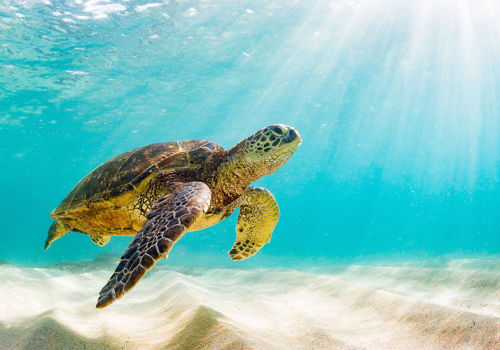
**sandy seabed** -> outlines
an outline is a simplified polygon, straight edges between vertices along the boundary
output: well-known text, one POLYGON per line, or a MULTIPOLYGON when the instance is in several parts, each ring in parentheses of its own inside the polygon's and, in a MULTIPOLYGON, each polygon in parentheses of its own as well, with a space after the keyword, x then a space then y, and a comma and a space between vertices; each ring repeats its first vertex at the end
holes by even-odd
POLYGON ((47 268, 24 268, 0 264, 0 349, 190 349, 384 349, 487 349, 500 350, 500 259, 455 259, 442 264, 417 263, 335 266, 297 271, 288 269, 260 269, 250 270, 197 268, 158 266, 129 293, 117 302, 102 310, 95 309, 97 294, 110 275, 115 263, 76 263, 47 268))

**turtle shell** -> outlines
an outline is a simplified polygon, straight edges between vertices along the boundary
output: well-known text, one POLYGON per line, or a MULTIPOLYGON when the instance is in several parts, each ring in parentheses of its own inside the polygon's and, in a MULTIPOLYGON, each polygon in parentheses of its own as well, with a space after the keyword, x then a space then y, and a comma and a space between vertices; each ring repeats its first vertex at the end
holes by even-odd
POLYGON ((199 168, 214 151, 223 150, 215 143, 203 140, 192 140, 188 141, 158 143, 145 146, 121 154, 109 160, 98 167, 80 181, 54 211, 49 216, 56 217, 67 214, 72 210, 98 202, 110 202, 129 193, 133 195, 152 179, 158 172, 192 169, 199 168))

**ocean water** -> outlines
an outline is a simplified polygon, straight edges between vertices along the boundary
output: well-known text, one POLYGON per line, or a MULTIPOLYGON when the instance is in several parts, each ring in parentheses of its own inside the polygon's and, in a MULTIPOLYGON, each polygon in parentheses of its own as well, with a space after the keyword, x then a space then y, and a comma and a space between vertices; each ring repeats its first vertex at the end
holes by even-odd
MULTIPOLYGON (((50 329, 73 343, 58 348, 148 347, 186 348, 234 349, 317 348, 404 348, 494 349, 500 342, 500 215, 500 44, 500 5, 495 1, 449 0, 242 0, 0 0, 0 131, 2 240, 0 258, 13 265, 2 266, 0 290, 13 298, 1 308, 0 331, 10 341, 0 342, 5 348, 28 348, 38 331, 50 329), (227 149, 263 127, 276 123, 291 125, 299 131, 304 142, 281 170, 254 183, 271 190, 280 205, 281 217, 270 242, 256 256, 242 262, 232 262, 226 254, 234 242, 237 214, 206 230, 185 234, 156 273, 174 285, 147 278, 144 287, 118 301, 123 306, 108 317, 87 312, 132 237, 115 237, 103 248, 92 243, 87 235, 72 232, 58 240, 45 252, 43 246, 51 220, 48 215, 80 180, 94 168, 119 153, 150 143, 205 138, 227 149), (395 318, 409 320, 400 333, 375 337, 379 314, 363 312, 363 307, 387 303, 392 292, 400 306, 412 298, 457 311, 456 320, 473 320, 489 331, 461 341, 457 334, 436 332, 436 343, 418 343, 410 326, 426 318, 406 315, 403 306, 395 318), (164 301, 164 332, 173 332, 168 322, 187 322, 183 332, 163 343, 147 343, 148 331, 128 343, 108 343, 106 336, 124 337, 122 333, 99 331, 111 324, 111 316, 130 315, 126 327, 139 323, 150 330, 157 324, 134 318, 143 303, 150 312, 164 301), (353 311, 345 328, 327 328, 334 320, 324 316, 309 333, 288 339, 286 329, 301 329, 338 290, 348 293, 355 288, 340 283, 352 283, 376 294, 356 289, 357 302, 335 304, 335 312, 353 311), (278 342, 256 324, 261 300, 280 325, 278 342), (187 335, 198 332, 199 323, 215 325, 210 340, 221 334, 235 342, 208 343, 187 335), (373 338, 350 338, 349 330, 368 316, 373 338), (114 259, 105 270, 91 274, 77 263, 92 259, 114 259), (270 304, 283 308, 291 304, 310 313, 281 315, 270 304), (52 288, 54 298, 28 292, 25 287, 52 288), (239 283, 225 284, 219 268, 242 269, 226 272, 239 283), (250 301, 238 295, 238 284, 248 296, 255 281, 255 294, 250 301), (274 299, 282 290, 295 291, 283 300, 274 299), (176 319, 185 310, 194 310, 192 318, 176 319), (145 302, 147 285, 156 292, 145 302), (44 268, 63 263, 69 270, 44 268), (295 280, 303 280, 309 289, 299 289, 295 280), (180 298, 184 290, 192 304, 180 298), (262 267, 264 278, 253 275, 262 267), (235 328, 219 330, 221 323, 235 328)), ((438 324, 446 321, 447 309, 431 310, 438 324)), ((383 322, 397 322, 386 315, 383 322)))

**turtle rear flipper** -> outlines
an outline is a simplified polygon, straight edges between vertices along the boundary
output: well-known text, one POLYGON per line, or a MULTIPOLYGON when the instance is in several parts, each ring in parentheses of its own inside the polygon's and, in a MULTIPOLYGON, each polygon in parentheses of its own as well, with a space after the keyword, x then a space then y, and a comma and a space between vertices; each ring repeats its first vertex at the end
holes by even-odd
POLYGON ((188 231, 190 226, 208 210, 211 198, 211 192, 207 185, 201 182, 190 182, 175 186, 175 190, 167 196, 159 199, 153 207, 153 211, 147 215, 147 220, 141 229, 125 251, 117 268, 105 286, 101 290, 96 307, 101 308, 105 307, 121 297, 127 292, 155 265, 157 261, 163 257, 167 258, 169 252, 177 241, 188 231))
POLYGON ((45 243, 44 248, 45 250, 49 248, 53 241, 63 236, 71 231, 71 228, 60 220, 56 219, 54 221, 49 229, 45 243))
POLYGON ((103 246, 107 244, 109 241, 111 237, 110 235, 105 235, 96 233, 92 233, 90 234, 89 234, 91 241, 99 246, 103 246))

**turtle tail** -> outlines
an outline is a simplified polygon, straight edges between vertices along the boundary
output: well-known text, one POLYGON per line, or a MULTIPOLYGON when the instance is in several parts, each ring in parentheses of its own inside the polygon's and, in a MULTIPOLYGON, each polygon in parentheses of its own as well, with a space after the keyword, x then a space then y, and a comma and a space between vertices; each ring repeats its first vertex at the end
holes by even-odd
POLYGON ((65 224, 61 221, 56 219, 54 221, 49 229, 45 243, 44 248, 46 250, 49 248, 53 241, 63 236, 71 231, 71 228, 67 225, 65 224))

